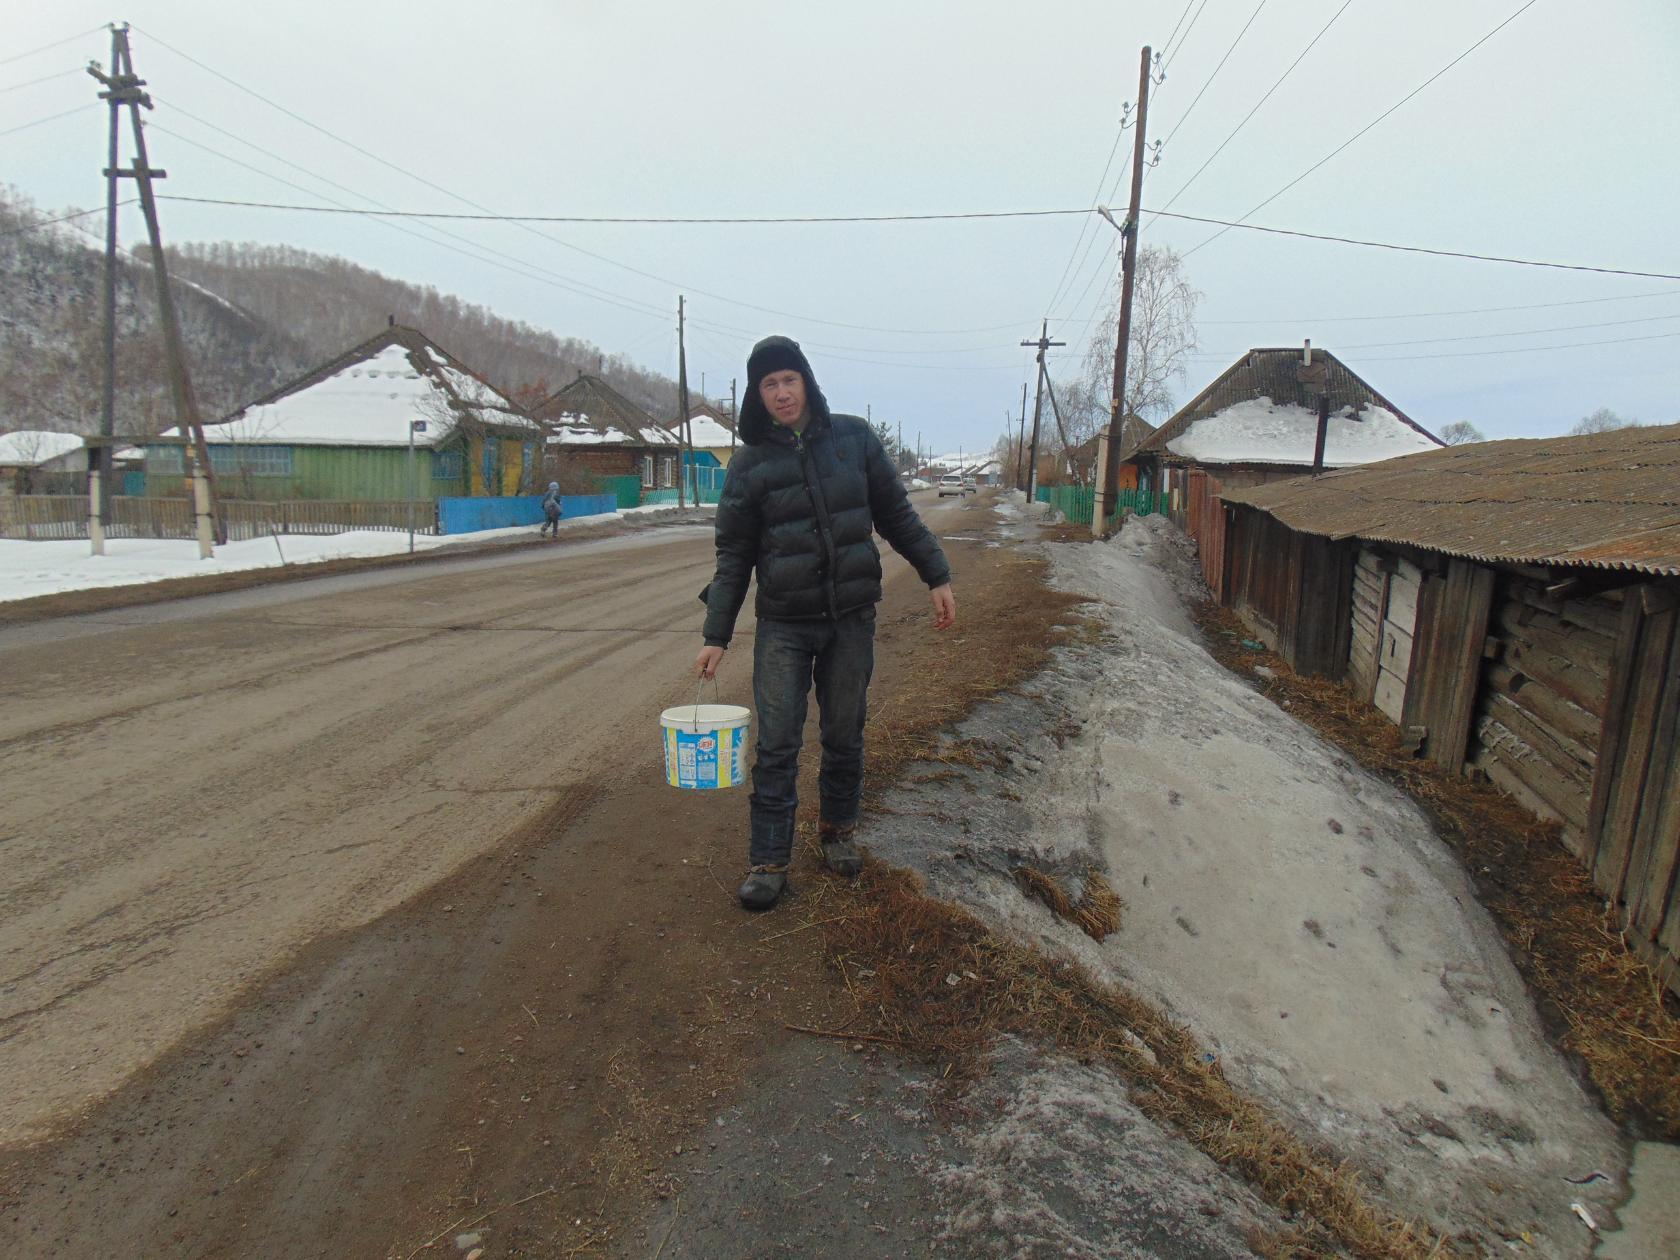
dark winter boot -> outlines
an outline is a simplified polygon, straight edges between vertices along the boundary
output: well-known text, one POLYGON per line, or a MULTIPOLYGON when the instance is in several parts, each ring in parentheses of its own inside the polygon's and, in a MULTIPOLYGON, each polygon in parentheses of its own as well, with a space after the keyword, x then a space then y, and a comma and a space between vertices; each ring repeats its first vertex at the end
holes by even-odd
POLYGON ((754 911, 768 910, 774 906, 786 888, 786 864, 778 865, 756 865, 750 868, 748 875, 738 891, 738 897, 743 908, 754 911))
POLYGON ((855 842, 856 822, 839 824, 819 822, 819 836, 824 865, 831 872, 849 878, 857 877, 862 867, 862 859, 855 842))

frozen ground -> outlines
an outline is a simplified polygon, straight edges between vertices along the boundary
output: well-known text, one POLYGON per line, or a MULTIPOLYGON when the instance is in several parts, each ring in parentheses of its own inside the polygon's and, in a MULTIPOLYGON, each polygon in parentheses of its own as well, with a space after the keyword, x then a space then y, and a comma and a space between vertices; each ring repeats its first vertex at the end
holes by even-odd
MULTIPOLYGON (((0 602, 83 589, 146 583, 173 578, 198 577, 253 569, 402 554, 410 549, 407 532, 360 530, 333 535, 283 535, 278 542, 270 536, 218 547, 210 560, 200 560, 195 540, 108 539, 105 557, 92 556, 88 540, 0 540, 0 602)), ((536 536, 539 526, 531 525, 456 535, 414 537, 415 551, 429 551, 536 536)), ((617 512, 572 518, 559 523, 562 530, 673 513, 670 505, 651 505, 617 512)))
MULTIPOLYGON (((1595 1240, 1570 1207, 1579 1201, 1602 1226, 1613 1223, 1628 1160, 1619 1139, 1542 1036, 1523 985, 1460 871, 1416 807, 1216 663, 1201 647, 1184 609, 1200 587, 1185 539, 1159 520, 1135 520, 1110 544, 1050 546, 1057 586, 1094 595, 1098 641, 1069 649, 1021 695, 999 697, 954 732, 1007 750, 1008 770, 967 772, 967 785, 907 786, 871 826, 871 847, 888 861, 921 869, 935 894, 964 903, 1012 933, 1081 959, 1100 975, 1149 996, 1194 1028, 1231 1077, 1304 1135, 1358 1166, 1392 1209, 1511 1255, 1587 1256, 1595 1240), (1102 869, 1128 905, 1122 930, 1099 947, 1020 896, 1008 872, 1025 861, 1060 875, 1073 888, 1088 870, 1102 869), (1569 1183, 1597 1169, 1609 1175, 1585 1187, 1569 1183)), ((1105 1168, 1104 1144, 1026 1143, 1007 1109, 967 1136, 972 1151, 1011 1150, 991 1171, 1002 1214, 1032 1216, 1032 1205, 1105 1168)), ((1125 1091, 1105 1070, 1042 1064, 1037 1092, 1101 1109, 1099 1081, 1125 1091)), ((966 1209, 952 1205, 946 1229, 962 1229, 966 1209)), ((1213 1201, 1230 1203, 1229 1185, 1214 1181, 1213 1201)), ((1074 1230, 1101 1255, 1100 1235, 1074 1230)), ((1029 1229, 1048 1246, 1056 1228, 1029 1229)))

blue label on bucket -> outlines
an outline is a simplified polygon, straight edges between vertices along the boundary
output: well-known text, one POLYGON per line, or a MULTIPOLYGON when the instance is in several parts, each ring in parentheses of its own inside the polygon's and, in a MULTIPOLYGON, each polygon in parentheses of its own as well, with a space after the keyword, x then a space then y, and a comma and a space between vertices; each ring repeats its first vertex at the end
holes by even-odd
POLYGON ((667 760, 668 776, 673 786, 702 789, 728 788, 741 782, 741 753, 744 731, 735 728, 716 731, 694 732, 668 731, 667 760), (674 758, 674 775, 670 762, 674 758))

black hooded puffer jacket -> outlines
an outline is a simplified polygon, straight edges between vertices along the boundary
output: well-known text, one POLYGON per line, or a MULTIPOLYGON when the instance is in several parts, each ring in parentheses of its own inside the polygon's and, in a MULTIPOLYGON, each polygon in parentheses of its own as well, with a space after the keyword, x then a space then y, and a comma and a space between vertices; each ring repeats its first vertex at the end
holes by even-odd
POLYGON ((861 417, 832 414, 807 371, 807 404, 811 414, 802 435, 775 423, 751 390, 741 417, 742 448, 730 461, 716 516, 717 569, 703 596, 707 604, 704 642, 727 647, 752 574, 757 571, 756 615, 761 619, 808 620, 838 617, 880 601, 882 591, 880 554, 871 534, 876 530, 909 561, 930 588, 950 582, 949 566, 937 540, 918 517, 877 436, 861 417))

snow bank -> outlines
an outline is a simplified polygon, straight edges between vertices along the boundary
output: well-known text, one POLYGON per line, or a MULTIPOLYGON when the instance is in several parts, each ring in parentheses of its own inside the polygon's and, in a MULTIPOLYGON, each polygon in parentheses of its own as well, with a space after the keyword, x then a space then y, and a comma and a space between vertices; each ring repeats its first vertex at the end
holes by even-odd
MULTIPOLYGON (((1241 402, 1191 424, 1184 433, 1167 444, 1171 452, 1204 463, 1312 464, 1318 422, 1316 412, 1293 403, 1276 405, 1267 397, 1241 402)), ((1435 443, 1381 406, 1369 405, 1357 413, 1349 406, 1329 416, 1324 464, 1329 467, 1354 466, 1437 448, 1435 443)))
MULTIPOLYGON (((36 541, 0 540, 0 602, 77 590, 153 582, 173 578, 206 576, 282 565, 297 565, 343 559, 396 555, 408 552, 409 540, 405 532, 362 530, 324 536, 282 535, 278 544, 269 536, 217 547, 211 560, 199 560, 196 542, 190 540, 108 539, 106 556, 94 557, 86 540, 36 541)), ((536 526, 523 526, 444 536, 415 535, 416 552, 536 536, 536 526)), ((625 517, 642 517, 675 511, 671 504, 647 506, 561 520, 561 530, 606 523, 625 517)))

